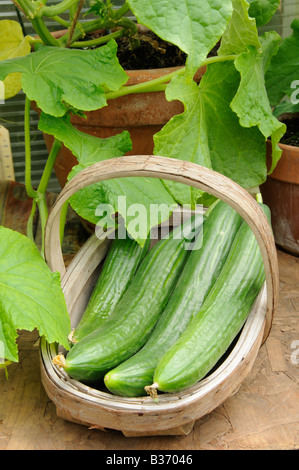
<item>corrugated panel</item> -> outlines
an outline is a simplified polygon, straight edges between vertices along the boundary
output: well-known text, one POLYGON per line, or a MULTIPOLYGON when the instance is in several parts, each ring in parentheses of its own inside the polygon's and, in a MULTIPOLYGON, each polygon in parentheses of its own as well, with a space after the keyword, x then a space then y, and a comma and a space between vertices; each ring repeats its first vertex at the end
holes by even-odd
POLYGON ((279 33, 283 38, 291 34, 292 30, 290 26, 294 18, 299 18, 299 0, 281 0, 281 4, 279 8, 269 23, 262 28, 261 27, 261 32, 268 31, 275 31, 279 33))
MULTIPOLYGON (((23 121, 24 123, 24 95, 21 91, 19 94, 5 102, 0 109, 0 122, 9 130, 14 165, 15 177, 16 181, 24 183, 25 165, 25 155, 24 132, 23 121)), ((48 155, 42 134, 37 128, 38 121, 37 114, 31 110, 31 132, 30 132, 32 147, 32 183, 34 187, 38 186, 48 155)), ((49 186, 49 190, 56 192, 60 189, 54 173, 53 174, 49 186)))
POLYGON ((283 0, 282 5, 281 11, 282 21, 282 36, 285 37, 289 35, 292 31, 290 26, 294 18, 298 18, 299 20, 299 1, 297 0, 283 0))

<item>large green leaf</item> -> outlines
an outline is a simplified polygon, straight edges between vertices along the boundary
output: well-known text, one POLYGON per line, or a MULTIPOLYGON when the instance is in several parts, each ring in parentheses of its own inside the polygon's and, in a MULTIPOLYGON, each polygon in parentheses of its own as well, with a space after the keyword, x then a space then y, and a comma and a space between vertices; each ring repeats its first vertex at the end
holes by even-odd
POLYGON ((41 113, 38 126, 39 130, 54 136, 61 141, 63 141, 65 146, 71 150, 77 158, 79 163, 87 167, 96 162, 124 155, 127 151, 131 150, 132 144, 129 133, 126 131, 109 138, 103 139, 84 133, 76 129, 71 123, 71 119, 69 115, 67 115, 61 118, 56 118, 45 113, 41 113))
MULTIPOLYGON (((275 107, 273 111, 273 115, 278 118, 284 114, 287 113, 295 114, 293 113, 299 113, 299 98, 296 98, 296 100, 294 100, 294 103, 289 99, 282 100, 281 103, 275 107)), ((298 84, 297 95, 295 95, 299 97, 299 82, 298 84)))
POLYGON ((0 347, 1 357, 14 362, 18 362, 18 352, 16 343, 17 329, 25 329, 31 331, 36 327, 41 335, 45 337, 50 343, 57 342, 68 348, 68 336, 70 332, 70 321, 60 283, 60 277, 58 273, 52 273, 41 256, 35 244, 25 236, 8 228, 0 227, 0 347))
POLYGON ((246 52, 240 54, 235 61, 235 65, 241 76, 241 80, 239 88, 231 104, 232 109, 239 116, 241 125, 247 127, 258 126, 263 135, 267 138, 271 137, 272 145, 272 167, 270 171, 274 169, 281 155, 281 151, 278 145, 278 143, 286 130, 286 126, 277 120, 272 113, 265 85, 265 72, 271 59, 272 55, 276 53, 280 42, 280 37, 274 32, 270 32, 260 38, 262 50, 260 51, 253 47, 249 46, 246 52))
POLYGON ((271 104, 274 106, 278 105, 285 95, 290 97, 294 92, 294 88, 292 88, 292 83, 299 79, 299 19, 297 19, 292 22, 292 27, 293 31, 291 35, 283 40, 277 53, 273 58, 266 74, 266 87, 271 104))
POLYGON ((139 22, 147 26, 162 38, 176 45, 188 55, 187 65, 189 66, 191 71, 199 67, 210 51, 218 41, 225 30, 232 13, 232 9, 231 0, 150 0, 128 0, 128 3, 139 22))
MULTIPOLYGON (((135 177, 128 177, 109 180, 92 185, 77 192, 70 200, 73 209, 85 219, 95 224, 106 225, 107 220, 101 219, 101 209, 108 208, 110 216, 116 213, 120 214, 124 220, 127 231, 142 246, 151 228, 158 223, 168 219, 173 209, 177 204, 165 188, 160 180, 155 178, 135 177), (157 220, 151 216, 151 210, 160 207, 159 219, 157 220), (138 223, 139 228, 135 228, 138 223)), ((105 139, 101 139, 86 134, 74 128, 70 123, 69 117, 56 118, 42 113, 39 124, 39 128, 64 142, 65 146, 70 149, 80 162, 71 171, 68 178, 70 179, 83 169, 94 163, 115 157, 121 156, 131 149, 131 142, 129 133, 125 131, 118 135, 105 139)))
MULTIPOLYGON (((30 42, 28 37, 24 37, 22 31, 21 26, 16 21, 10 20, 2 20, 0 23, 1 36, 0 34, 0 61, 17 57, 25 56, 29 54, 31 50, 30 42)), ((8 75, 4 81, 5 97, 7 99, 17 94, 22 89, 21 80, 21 75, 18 73, 13 73, 8 75)))
POLYGON ((280 0, 248 0, 249 5, 250 3, 249 14, 251 17, 255 18, 257 26, 260 27, 268 23, 271 19, 278 8, 280 4, 280 0))
MULTIPOLYGON (((185 109, 183 113, 173 117, 155 137, 155 147, 154 151, 156 155, 163 155, 193 162, 215 170, 229 177, 242 186, 248 188, 257 186, 266 180, 265 139, 257 127, 247 128, 241 126, 237 115, 232 111, 230 104, 236 93, 240 83, 240 76, 231 62, 224 62, 216 64, 209 65, 206 72, 199 85, 185 80, 184 75, 172 80, 166 91, 166 95, 169 100, 177 99, 183 101, 185 109)), ((179 189, 165 180, 166 185, 175 199, 182 203, 193 203, 198 195, 192 189, 181 186, 179 189)))
POLYGON ((272 165, 271 172, 282 154, 278 144, 285 131, 285 126, 282 124, 273 116, 268 97, 265 84, 265 75, 272 58, 277 52, 281 38, 274 32, 270 32, 261 37, 258 36, 256 21, 248 15, 249 3, 245 0, 233 0, 234 11, 229 26, 223 37, 219 51, 219 55, 236 54, 235 65, 241 76, 241 82, 235 97, 232 99, 231 107, 240 119, 240 125, 249 128, 257 126, 265 138, 271 137, 272 141, 272 165))
POLYGON ((240 54, 250 45, 260 49, 260 44, 255 20, 248 15, 249 5, 246 0, 232 0, 233 6, 233 13, 230 21, 221 41, 221 45, 218 52, 218 55, 240 54))
POLYGON ((9 73, 15 72, 23 74, 21 78, 23 90, 30 100, 36 101, 38 106, 46 113, 56 116, 63 116, 69 107, 85 111, 95 110, 106 105, 105 90, 116 90, 126 82, 128 77, 120 65, 116 56, 117 44, 112 39, 107 45, 93 50, 78 50, 46 46, 28 55, 28 56, 0 62, 0 79, 4 79, 9 73))

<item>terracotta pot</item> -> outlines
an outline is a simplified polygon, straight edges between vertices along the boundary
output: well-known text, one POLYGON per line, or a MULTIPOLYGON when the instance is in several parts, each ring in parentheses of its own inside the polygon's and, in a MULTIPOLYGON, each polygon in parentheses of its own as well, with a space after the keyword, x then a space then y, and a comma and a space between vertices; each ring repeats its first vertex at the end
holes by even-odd
MULTIPOLYGON (((281 144, 282 156, 272 174, 268 176, 267 180, 261 187, 261 191, 264 201, 270 208, 272 215, 272 223, 275 240, 278 246, 294 255, 299 256, 299 147, 281 144)), ((267 157, 269 164, 271 160, 271 145, 269 141, 267 144, 267 157)))
MULTIPOLYGON (((71 122, 78 130, 97 137, 106 138, 122 132, 123 130, 127 130, 130 134, 132 142, 132 150, 126 155, 145 155, 152 154, 154 146, 153 139, 154 134, 160 130, 174 115, 179 114, 183 112, 183 104, 179 101, 174 101, 168 102, 165 97, 165 93, 162 91, 127 95, 113 100, 109 100, 107 106, 98 110, 85 113, 88 119, 84 119, 77 116, 72 117, 71 122)), ((64 187, 67 180, 67 176, 73 166, 77 164, 77 159, 70 151, 63 146, 57 157, 54 168, 56 175, 61 187, 64 187)), ((125 71, 129 77, 126 86, 142 83, 168 74, 180 68, 181 67, 172 67, 168 68, 125 71)), ((44 135, 45 140, 48 151, 52 148, 53 136, 44 135)), ((205 72, 207 67, 201 67, 197 72, 194 78, 198 82, 205 72)), ((54 33, 55 37, 60 37, 66 31, 58 31, 54 33)), ((148 28, 138 25, 140 32, 146 32, 148 28)))
MULTIPOLYGON (((85 113, 88 119, 81 118, 77 116, 72 117, 71 122, 78 130, 97 137, 106 138, 120 133, 124 130, 129 131, 132 142, 132 150, 126 155, 145 155, 152 154, 154 146, 153 137, 174 115, 179 114, 183 112, 183 104, 179 101, 174 101, 168 102, 165 97, 165 93, 161 91, 159 92, 151 92, 127 95, 113 100, 109 100, 107 106, 98 110, 85 113)), ((74 165, 77 164, 77 160, 71 152, 63 146, 57 157, 54 168, 58 181, 62 187, 65 185, 68 174, 74 165)), ((174 68, 164 68, 160 69, 127 71, 129 79, 126 85, 128 86, 148 81, 170 73, 179 67, 174 68)), ((53 142, 52 136, 44 135, 47 148, 50 150, 53 142)), ((196 79, 199 80, 205 71, 204 67, 196 73, 196 79)))

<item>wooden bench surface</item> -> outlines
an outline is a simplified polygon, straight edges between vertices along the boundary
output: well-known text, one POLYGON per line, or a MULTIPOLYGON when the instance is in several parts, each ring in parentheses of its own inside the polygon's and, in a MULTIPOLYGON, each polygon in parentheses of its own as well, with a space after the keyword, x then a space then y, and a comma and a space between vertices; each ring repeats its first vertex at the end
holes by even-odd
MULTIPOLYGON (((20 331, 18 340, 19 354, 19 363, 8 367, 9 376, 7 381, 3 369, 0 369, 0 450, 94 450, 138 450, 142 449, 153 450, 268 450, 272 449, 287 450, 299 448, 299 267, 299 258, 278 250, 280 277, 280 300, 271 332, 266 342, 261 348, 252 371, 246 378, 237 392, 211 413, 196 422, 192 431, 186 436, 137 437, 129 438, 116 431, 104 432, 66 421, 57 417, 55 406, 47 397, 40 380, 39 357, 39 338, 37 332, 20 331)), ((31 203, 27 196, 23 186, 13 182, 0 182, 0 224, 26 234, 26 221, 31 209, 31 203)), ((65 259, 71 258, 89 235, 78 218, 71 213, 68 220, 63 248, 65 259)), ((39 222, 37 217, 35 222, 37 243, 39 243, 39 222)), ((49 207, 53 202, 56 195, 48 194, 49 207)))

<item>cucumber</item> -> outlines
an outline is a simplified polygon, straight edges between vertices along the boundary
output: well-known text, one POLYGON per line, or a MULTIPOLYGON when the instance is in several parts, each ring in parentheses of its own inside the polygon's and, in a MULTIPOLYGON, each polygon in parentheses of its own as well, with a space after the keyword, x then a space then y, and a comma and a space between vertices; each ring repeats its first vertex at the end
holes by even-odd
POLYGON ((182 229, 180 225, 168 235, 162 239, 148 252, 127 289, 109 317, 102 325, 73 346, 65 358, 60 355, 54 358, 53 362, 63 367, 71 377, 86 383, 99 381, 111 369, 139 350, 147 340, 165 305, 175 284, 183 266, 190 252, 186 247, 186 241, 184 237, 194 230, 194 222, 199 231, 203 219, 202 215, 196 215, 184 224, 183 229, 184 236, 182 236, 182 229))
POLYGON ((150 240, 149 236, 142 248, 135 240, 133 240, 127 236, 123 239, 115 238, 112 242, 106 257, 101 271, 86 308, 82 317, 76 328, 72 333, 72 342, 77 342, 101 325, 109 316, 127 288, 140 263, 149 249, 150 240))
MULTIPOLYGON (((219 361, 241 329, 265 280, 264 267, 259 247, 255 237, 248 224, 244 220, 237 234, 225 264, 218 279, 211 290, 198 314, 189 324, 178 340, 168 350, 162 357, 155 370, 153 384, 146 388, 147 392, 155 398, 158 389, 163 392, 178 392, 192 386, 208 374, 215 365, 219 361)), ((270 219, 270 212, 267 206, 261 205, 268 218, 270 219)))
POLYGON ((180 336, 189 322, 198 312, 205 298, 218 277, 228 254, 232 243, 242 221, 241 216, 233 209, 223 201, 219 201, 210 213, 203 226, 203 238, 201 247, 192 251, 184 267, 174 291, 148 340, 141 350, 105 375, 104 382, 109 391, 115 394, 125 396, 138 396, 147 395, 144 387, 152 383, 155 369, 161 357, 180 336))

